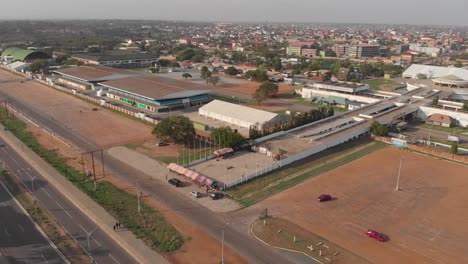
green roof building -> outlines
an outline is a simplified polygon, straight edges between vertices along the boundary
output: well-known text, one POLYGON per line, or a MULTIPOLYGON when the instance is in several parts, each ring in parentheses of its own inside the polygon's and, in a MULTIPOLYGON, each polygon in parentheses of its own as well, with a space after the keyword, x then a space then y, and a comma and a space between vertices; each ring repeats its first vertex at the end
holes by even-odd
POLYGON ((11 47, 4 50, 1 55, 2 60, 12 62, 18 61, 22 61, 24 62, 38 60, 49 59, 50 57, 49 55, 43 52, 34 50, 23 49, 15 47, 11 47))

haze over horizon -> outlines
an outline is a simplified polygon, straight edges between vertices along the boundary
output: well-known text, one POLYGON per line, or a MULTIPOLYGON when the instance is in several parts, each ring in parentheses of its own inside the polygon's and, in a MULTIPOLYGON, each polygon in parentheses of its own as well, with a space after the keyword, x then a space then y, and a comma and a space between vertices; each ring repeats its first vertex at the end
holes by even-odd
POLYGON ((352 1, 332 0, 283 0, 273 1, 259 0, 253 1, 241 0, 233 1, 211 0, 196 1, 190 0, 175 0, 159 3, 153 0, 143 0, 131 2, 122 2, 107 0, 83 0, 79 1, 65 0, 26 0, 22 1, 9 1, 2 4, 2 12, 0 16, 1 20, 16 19, 20 20, 27 19, 134 19, 157 20, 201 21, 212 22, 285 22, 312 23, 316 22, 388 24, 400 24, 457 25, 468 26, 468 20, 465 13, 468 8, 468 0, 447 0, 443 1, 427 0, 396 0, 379 2, 371 0, 356 0, 352 1))

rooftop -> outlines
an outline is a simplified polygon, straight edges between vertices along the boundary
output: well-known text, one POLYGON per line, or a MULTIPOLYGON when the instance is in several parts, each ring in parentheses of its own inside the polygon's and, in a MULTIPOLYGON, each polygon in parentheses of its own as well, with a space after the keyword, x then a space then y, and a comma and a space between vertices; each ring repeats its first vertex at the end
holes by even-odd
POLYGON ((130 77, 107 81, 100 83, 101 85, 135 94, 154 100, 164 100, 195 96, 209 93, 211 89, 200 89, 205 88, 191 82, 187 82, 156 76, 147 76, 140 76, 130 77))
POLYGON ((112 68, 108 67, 100 66, 80 66, 78 67, 73 67, 56 70, 53 72, 60 74, 69 76, 86 81, 103 81, 110 80, 114 79, 118 77, 124 77, 132 75, 136 75, 138 74, 132 71, 112 68))

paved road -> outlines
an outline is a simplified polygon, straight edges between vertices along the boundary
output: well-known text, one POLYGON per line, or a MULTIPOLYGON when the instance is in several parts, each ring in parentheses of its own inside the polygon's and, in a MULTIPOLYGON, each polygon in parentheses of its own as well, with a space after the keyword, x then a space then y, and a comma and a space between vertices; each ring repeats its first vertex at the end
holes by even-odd
MULTIPOLYGON (((57 190, 45 180, 43 176, 36 171, 17 153, 7 145, 0 149, 0 158, 12 171, 15 177, 30 191, 32 190, 34 195, 41 205, 45 207, 64 228, 72 236, 88 251, 97 263, 135 263, 135 260, 130 256, 116 243, 105 233, 99 228, 93 232, 90 240, 89 249, 87 244, 86 233, 92 231, 96 226, 90 219, 77 208, 57 190)), ((0 222, 3 218, 3 214, 0 214, 0 222)))
MULTIPOLYGON (((295 263, 290 258, 286 259, 283 255, 260 243, 250 236, 247 230, 240 230, 229 225, 230 219, 230 215, 225 215, 217 214, 202 206, 188 197, 183 195, 164 184, 156 183, 140 172, 105 154, 106 167, 116 173, 115 176, 130 184, 134 184, 136 178, 138 180, 142 191, 160 201, 173 210, 178 212, 183 216, 187 218, 207 232, 221 240, 221 230, 224 229, 225 239, 225 244, 235 250, 252 263, 295 263)), ((68 129, 55 120, 53 120, 47 115, 25 103, 0 92, 0 96, 4 97, 9 104, 40 126, 49 130, 75 145, 86 151, 96 150, 100 148, 97 144, 81 136, 75 131, 68 129)), ((88 230, 92 229, 92 226, 84 226, 88 230)), ((67 204, 62 206, 70 208, 67 204)), ((97 232, 96 236, 101 233, 97 232)))
POLYGON ((69 263, 66 259, 44 235, 37 229, 35 225, 25 212, 7 190, 3 184, 0 184, 0 263, 69 263))

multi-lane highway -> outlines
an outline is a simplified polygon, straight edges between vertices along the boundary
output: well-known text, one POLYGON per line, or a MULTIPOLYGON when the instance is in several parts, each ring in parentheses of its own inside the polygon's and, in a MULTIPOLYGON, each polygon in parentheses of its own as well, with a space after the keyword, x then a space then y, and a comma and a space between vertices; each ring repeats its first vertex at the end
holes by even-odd
MULTIPOLYGON (((105 155, 106 167, 114 172, 114 176, 125 182, 132 184, 138 179, 141 191, 146 194, 165 204, 170 209, 176 211, 207 232, 221 240, 221 230, 224 230, 224 234, 226 238, 225 244, 236 251, 251 263, 289 263, 297 261, 289 259, 290 256, 272 249, 260 243, 250 236, 248 230, 239 230, 238 228, 230 226, 231 220, 229 215, 223 215, 215 213, 207 208, 202 206, 188 197, 182 196, 179 192, 150 180, 143 173, 124 164, 110 156, 105 155)), ((68 129, 59 122, 23 101, 17 99, 0 92, 0 96, 7 100, 8 104, 28 118, 40 127, 45 128, 69 142, 85 151, 95 150, 101 148, 97 144, 82 136, 76 131, 68 129)), ((92 229, 92 226, 88 226, 87 230, 92 229)))
POLYGON ((68 261, 39 228, 35 224, 16 200, 3 183, 0 182, 0 264, 17 263, 69 263, 68 261))
MULTIPOLYGON (((105 233, 100 229, 84 214, 77 208, 53 186, 46 181, 44 177, 35 170, 17 153, 7 145, 0 148, 0 160, 9 167, 13 175, 26 187, 28 191, 32 192, 38 202, 47 209, 66 231, 70 235, 77 240, 80 244, 92 257, 96 263, 137 263, 134 259, 105 233), (88 246, 87 233, 94 230, 89 239, 89 248, 88 246)), ((8 222, 12 225, 19 216, 15 215, 5 216, 1 211, 0 224, 4 221, 8 222)), ((19 244, 28 240, 19 236, 11 236, 9 239, 15 243, 19 244)), ((11 235, 14 229, 17 234, 23 234, 17 230, 26 227, 26 225, 11 227, 11 235)), ((41 252, 33 252, 34 258, 42 258, 41 252)), ((4 237, 5 231, 0 229, 0 243, 4 237)), ((21 248, 17 248, 18 252, 21 252, 21 248)), ((47 263, 44 259, 41 263, 47 263)))

